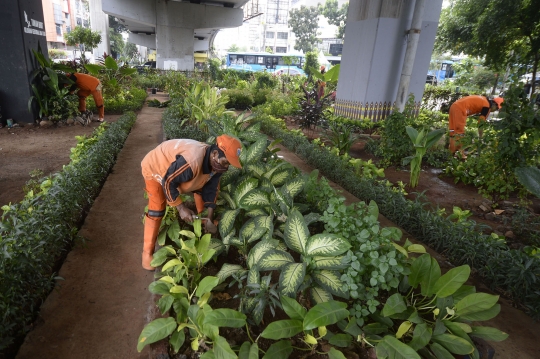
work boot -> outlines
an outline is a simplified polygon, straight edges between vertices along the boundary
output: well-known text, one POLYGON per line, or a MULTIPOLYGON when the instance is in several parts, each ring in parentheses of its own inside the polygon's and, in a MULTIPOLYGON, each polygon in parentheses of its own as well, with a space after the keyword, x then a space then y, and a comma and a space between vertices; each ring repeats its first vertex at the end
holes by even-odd
POLYGON ((144 233, 144 239, 142 257, 142 267, 147 270, 153 271, 155 268, 151 266, 151 262, 153 258, 153 255, 158 234, 161 222, 161 218, 157 218, 151 217, 145 214, 144 233))

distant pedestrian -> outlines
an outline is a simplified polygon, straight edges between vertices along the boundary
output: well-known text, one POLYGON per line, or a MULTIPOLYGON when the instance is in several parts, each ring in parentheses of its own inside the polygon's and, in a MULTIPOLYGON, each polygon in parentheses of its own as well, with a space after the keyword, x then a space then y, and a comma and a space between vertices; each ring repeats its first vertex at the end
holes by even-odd
POLYGON ((79 110, 82 114, 86 112, 86 97, 92 95, 97 108, 99 117, 98 118, 99 122, 104 122, 104 106, 102 94, 102 85, 100 81, 95 77, 86 74, 78 73, 73 73, 68 76, 74 83, 70 88, 70 93, 74 93, 78 88, 77 95, 79 98, 79 110))

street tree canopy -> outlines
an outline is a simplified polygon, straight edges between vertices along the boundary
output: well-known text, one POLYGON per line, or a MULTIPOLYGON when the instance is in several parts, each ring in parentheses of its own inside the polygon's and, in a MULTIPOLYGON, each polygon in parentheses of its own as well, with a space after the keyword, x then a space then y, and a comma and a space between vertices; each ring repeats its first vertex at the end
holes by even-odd
POLYGON ((451 6, 443 10, 436 41, 436 49, 441 52, 449 51, 455 54, 464 53, 468 55, 484 58, 487 66, 496 69, 502 69, 508 64, 527 64, 533 66, 533 77, 536 74, 540 60, 540 10, 540 0, 455 0, 451 6))
POLYGON ((296 37, 296 42, 294 49, 303 51, 305 53, 312 51, 315 47, 315 44, 319 41, 317 37, 318 21, 319 11, 317 7, 307 7, 303 5, 298 9, 292 9, 289 14, 289 24, 296 37))
POLYGON ((322 15, 328 20, 329 24, 333 25, 338 26, 338 31, 336 35, 337 38, 342 39, 344 38, 345 30, 345 26, 347 17, 348 7, 348 3, 343 4, 340 8, 337 0, 327 0, 323 5, 319 5, 319 10, 322 15))
POLYGON ((93 31, 89 28, 87 28, 78 26, 70 32, 65 34, 66 45, 72 46, 83 45, 85 51, 90 51, 98 46, 101 41, 101 34, 97 31, 93 31))

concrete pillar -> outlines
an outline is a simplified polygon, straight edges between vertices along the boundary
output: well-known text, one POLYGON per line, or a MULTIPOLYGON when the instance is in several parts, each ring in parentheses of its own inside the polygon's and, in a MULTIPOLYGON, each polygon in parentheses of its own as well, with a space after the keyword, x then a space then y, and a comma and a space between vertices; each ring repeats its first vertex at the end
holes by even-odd
POLYGON ((167 26, 158 24, 157 26, 156 47, 157 51, 156 66, 158 69, 173 70, 192 71, 194 68, 194 29, 171 26, 167 26))
POLYGON ((42 4, 42 0, 11 0, 3 2, 0 8, 0 65, 0 104, 2 116, 1 121, 5 124, 6 119, 11 118, 14 122, 25 123, 33 123, 38 116, 36 104, 32 105, 32 113, 28 109, 28 100, 33 94, 31 87, 30 75, 36 67, 36 62, 31 49, 37 50, 39 44, 45 57, 48 58, 46 37, 42 4))
POLYGON ((93 51, 94 59, 98 60, 97 59, 103 56, 104 53, 110 55, 109 32, 109 28, 108 15, 103 12, 102 7, 102 2, 99 0, 90 1, 90 22, 92 30, 100 32, 102 39, 101 43, 93 51))
POLYGON ((128 41, 131 43, 149 48, 150 49, 156 49, 156 35, 154 34, 149 34, 133 33, 129 33, 128 41))
MULTIPOLYGON (((407 30, 410 29, 415 2, 414 0, 359 0, 350 2, 348 13, 341 67, 336 99, 336 113, 354 118, 369 117, 377 121, 388 114, 396 99, 407 42, 407 30)), ((415 97, 417 103, 422 97, 442 4, 442 0, 433 0, 426 3, 420 36, 410 79, 409 90, 415 97)))

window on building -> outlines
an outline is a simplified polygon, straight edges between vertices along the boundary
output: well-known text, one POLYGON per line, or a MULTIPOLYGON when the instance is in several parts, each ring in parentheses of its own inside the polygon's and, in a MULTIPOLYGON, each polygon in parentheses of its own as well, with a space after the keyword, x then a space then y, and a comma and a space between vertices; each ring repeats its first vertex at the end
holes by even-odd
POLYGON ((272 31, 267 31, 266 34, 266 38, 269 39, 273 39, 275 37, 275 33, 272 31))
POLYGON ((287 47, 276 47, 275 50, 276 53, 286 53, 287 51, 287 47))
POLYGON ((62 36, 62 27, 60 25, 56 25, 56 32, 58 36, 62 36))
POLYGON ((288 32, 277 32, 277 39, 286 39, 284 40, 288 39, 288 32))
POLYGON ((82 18, 78 17, 77 16, 76 21, 77 26, 82 26, 82 18))
POLYGON ((270 24, 287 24, 287 20, 288 10, 280 8, 276 8, 272 9, 269 8, 267 14, 267 23, 270 24))

